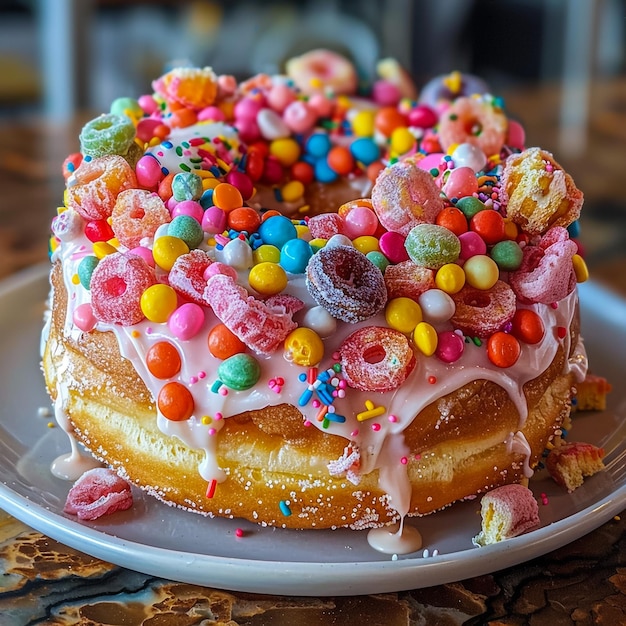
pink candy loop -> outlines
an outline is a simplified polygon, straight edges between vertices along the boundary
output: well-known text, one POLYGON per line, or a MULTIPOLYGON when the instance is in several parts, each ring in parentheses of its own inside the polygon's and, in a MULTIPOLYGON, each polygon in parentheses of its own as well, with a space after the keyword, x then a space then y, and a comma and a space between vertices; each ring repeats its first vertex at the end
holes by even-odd
POLYGON ((127 326, 135 324, 143 320, 144 316, 140 304, 141 296, 146 289, 156 283, 154 273, 141 257, 128 253, 113 253, 103 258, 94 269, 90 282, 93 314, 99 321, 127 326))

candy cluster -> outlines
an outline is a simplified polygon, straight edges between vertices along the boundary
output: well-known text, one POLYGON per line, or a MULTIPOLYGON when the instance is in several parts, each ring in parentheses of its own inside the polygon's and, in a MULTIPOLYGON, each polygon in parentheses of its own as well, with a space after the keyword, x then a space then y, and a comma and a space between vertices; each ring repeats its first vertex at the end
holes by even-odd
MULTIPOLYGON (((66 204, 53 223, 53 251, 62 260, 71 291, 70 326, 80 332, 111 330, 134 346, 135 364, 155 396, 162 428, 210 454, 224 418, 245 410, 288 401, 302 409, 305 425, 318 424, 351 440, 358 451, 360 424, 371 421, 371 431, 395 432, 408 424, 420 407, 403 416, 389 413, 385 427, 376 419, 387 414, 392 399, 417 370, 434 390, 431 399, 444 393, 443 377, 466 379, 468 364, 489 367, 521 385, 532 376, 526 364, 521 382, 512 373, 521 355, 549 339, 565 340, 569 315, 552 313, 586 276, 585 264, 573 239, 583 196, 551 155, 537 148, 525 149, 522 129, 504 114, 502 102, 485 93, 462 93, 471 82, 456 74, 440 80, 441 97, 429 102, 402 97, 403 81, 380 81, 369 100, 336 92, 316 79, 300 87, 289 77, 258 76, 242 84, 206 69, 175 69, 154 82, 155 94, 115 102, 110 113, 88 123, 81 134, 81 152, 65 160, 66 204), (326 213, 288 217, 278 208, 302 202, 313 183, 332 184, 364 176, 374 181, 370 199, 357 196, 326 213), (257 207, 262 186, 271 189, 277 208, 257 207), (559 326, 547 328, 546 321, 559 318, 559 326)), ((210 485, 220 476, 217 466, 204 469, 210 485)))

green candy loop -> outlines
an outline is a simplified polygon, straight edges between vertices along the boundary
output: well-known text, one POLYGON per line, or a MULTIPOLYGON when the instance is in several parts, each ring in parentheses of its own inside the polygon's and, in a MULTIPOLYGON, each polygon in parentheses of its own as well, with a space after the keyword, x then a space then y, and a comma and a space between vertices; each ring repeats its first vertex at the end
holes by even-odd
POLYGON ((83 155, 95 158, 115 154, 125 156, 134 141, 136 131, 132 122, 126 115, 104 114, 84 124, 80 134, 80 144, 83 155))

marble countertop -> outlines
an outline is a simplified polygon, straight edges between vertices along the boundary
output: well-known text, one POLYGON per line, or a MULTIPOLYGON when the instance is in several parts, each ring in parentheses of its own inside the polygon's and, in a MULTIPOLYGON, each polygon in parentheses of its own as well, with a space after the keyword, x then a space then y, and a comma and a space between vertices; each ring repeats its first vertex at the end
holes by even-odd
MULTIPOLYGON (((595 531, 549 554, 498 572, 448 584, 404 592, 362 596, 309 598, 230 592, 152 577, 109 564, 67 547, 30 528, 0 510, 0 624, 159 624, 219 624, 241 626, 296 624, 388 625, 431 624, 445 625, 474 624, 505 625, 626 624, 626 512, 609 520, 595 531)), ((2 253, 0 279, 46 259, 49 223, 62 196, 61 164, 66 155, 77 150, 76 138, 82 119, 72 125, 52 127, 39 121, 28 120, 21 122, 0 122, 0 249, 2 253)), ((623 127, 614 121, 626 113, 626 84, 600 85, 594 93, 584 153, 559 159, 573 173, 581 189, 589 189, 581 239, 594 277, 626 297, 626 203, 622 190, 624 147, 623 127)), ((545 89, 511 94, 507 102, 524 113, 528 134, 546 138, 548 148, 559 154, 553 122, 543 111, 553 110, 559 90, 545 89)))

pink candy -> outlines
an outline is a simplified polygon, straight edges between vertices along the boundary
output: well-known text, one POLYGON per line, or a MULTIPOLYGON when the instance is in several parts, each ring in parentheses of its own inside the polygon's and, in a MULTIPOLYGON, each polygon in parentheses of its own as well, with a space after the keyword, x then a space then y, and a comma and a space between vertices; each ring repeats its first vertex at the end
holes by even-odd
POLYGON ((317 119, 317 113, 303 101, 298 100, 289 104, 284 111, 283 115, 283 119, 289 128, 296 133, 304 133, 312 129, 317 119))
POLYGON ((487 246, 482 237, 473 231, 468 231, 461 234, 458 237, 461 244, 461 251, 459 256, 460 260, 464 261, 476 255, 484 255, 487 251, 487 246))
POLYGON ((94 316, 99 320, 104 322, 129 326, 140 322, 144 317, 140 304, 141 296, 146 289, 156 283, 155 275, 141 257, 128 253, 114 253, 104 257, 98 264, 92 274, 90 286, 94 316))
POLYGON ((204 323, 205 319, 204 309, 196 303, 185 303, 175 310, 168 319, 167 324, 172 334, 182 340, 188 340, 197 335, 204 323))
POLYGON ((282 345, 288 334, 298 326, 291 318, 292 313, 283 306, 272 306, 271 301, 263 302, 254 298, 230 276, 220 274, 210 278, 204 293, 205 298, 212 308, 216 316, 240 339, 255 352, 262 354, 271 354, 282 345))
POLYGON ((145 155, 139 159, 135 167, 135 172, 139 185, 148 189, 154 189, 162 179, 164 176, 159 162, 152 155, 145 155))
POLYGON ((390 265, 385 269, 384 279, 389 299, 400 297, 407 297, 412 299, 418 301, 421 294, 431 289, 435 288, 434 271, 417 265, 408 259, 395 265, 390 265))
POLYGON ((510 285, 520 301, 528 303, 537 303, 550 304, 563 299, 573 291, 576 285, 576 278, 572 263, 572 259, 578 249, 576 243, 570 240, 567 230, 562 227, 553 227, 547 231, 536 246, 529 245, 524 248, 523 260, 519 270, 511 273, 509 279, 510 285))
POLYGON ((204 214, 204 209, 197 201, 191 200, 184 200, 177 203, 172 210, 171 213, 172 218, 180 215, 184 215, 192 217, 201 224, 204 214))
POLYGON ((325 213, 313 216, 308 221, 309 232, 312 238, 330 239, 333 235, 340 234, 345 234, 345 219, 336 213, 325 213))
POLYGON ((360 206, 356 206, 350 210, 344 218, 345 225, 343 233, 352 239, 362 236, 371 236, 376 233, 379 223, 375 213, 369 208, 360 206))
POLYGON ((227 217, 226 212, 216 206, 208 208, 204 213, 201 222, 203 231, 212 234, 217 234, 222 232, 225 230, 227 222, 227 217))
POLYGON ((129 509, 133 503, 133 497, 129 483, 117 475, 113 470, 104 468, 95 468, 84 473, 75 483, 69 491, 63 511, 76 516, 82 520, 95 520, 102 516, 111 514, 118 511, 129 509))
POLYGON ((399 233, 389 231, 384 233, 383 233, 379 239, 379 246, 381 251, 390 262, 394 265, 409 260, 409 256, 404 245, 406 238, 399 233))
POLYGON ((196 249, 189 252, 178 257, 171 268, 168 279, 171 287, 197 304, 206 305, 204 297, 204 291, 206 287, 206 282, 205 273, 213 262, 208 254, 201 250, 196 249))
POLYGON ((478 191, 478 184, 474 170, 469 167, 458 167, 450 172, 442 189, 448 198, 459 198, 471 196, 478 191))
POLYGON ((431 174, 421 169, 416 161, 409 158, 398 162, 380 172, 372 190, 372 204, 380 222, 388 231, 394 231, 406 236, 414 226, 424 223, 434 223, 438 214, 443 207, 443 201, 440 196, 440 191, 433 179, 431 174))

